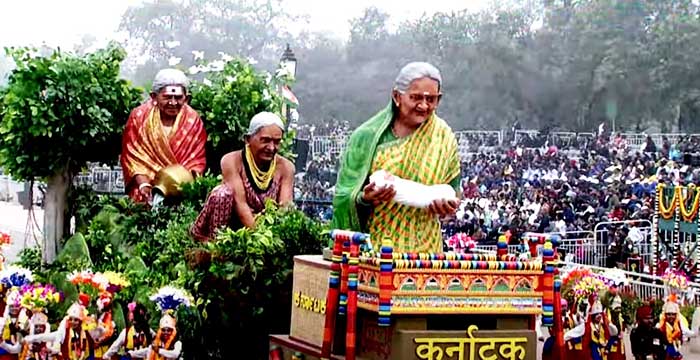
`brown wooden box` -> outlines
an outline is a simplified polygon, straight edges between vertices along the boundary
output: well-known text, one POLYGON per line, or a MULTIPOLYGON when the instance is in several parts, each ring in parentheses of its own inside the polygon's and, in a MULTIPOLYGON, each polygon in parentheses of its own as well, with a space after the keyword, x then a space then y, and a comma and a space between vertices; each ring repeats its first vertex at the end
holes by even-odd
POLYGON ((325 322, 325 312, 330 266, 330 262, 323 260, 320 255, 302 255, 294 257, 293 287, 293 296, 291 318, 290 337, 320 348, 323 340, 323 333, 325 322))

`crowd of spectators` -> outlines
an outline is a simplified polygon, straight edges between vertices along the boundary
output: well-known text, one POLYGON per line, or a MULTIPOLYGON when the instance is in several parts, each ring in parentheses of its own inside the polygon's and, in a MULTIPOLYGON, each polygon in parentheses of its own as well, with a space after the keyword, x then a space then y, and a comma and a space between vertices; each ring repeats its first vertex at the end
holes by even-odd
MULTIPOLYGON (((653 197, 656 184, 661 181, 679 184, 700 183, 700 168, 689 164, 686 154, 700 151, 700 137, 661 138, 658 145, 651 137, 647 137, 643 146, 631 147, 626 136, 618 134, 613 136, 585 134, 572 136, 530 135, 515 137, 499 145, 497 136, 491 137, 474 135, 471 139, 480 151, 472 151, 462 158, 462 187, 464 199, 455 217, 442 221, 445 239, 457 233, 464 233, 479 244, 494 245, 500 235, 509 233, 511 244, 519 244, 524 233, 560 233, 567 240, 596 236, 598 242, 606 247, 607 258, 601 260, 601 265, 610 266, 627 263, 627 259, 649 251, 645 246, 654 207, 653 197), (592 235, 597 224, 601 224, 596 235, 592 235), (632 220, 618 225, 613 222, 632 220)), ((314 157, 307 165, 305 173, 299 174, 295 188, 297 202, 308 214, 328 221, 332 215, 331 204, 338 167, 337 156, 314 157)))
POLYGON ((329 136, 346 135, 351 132, 349 123, 346 121, 331 120, 319 125, 300 124, 296 126, 297 138, 304 139, 310 139, 316 136, 329 136))

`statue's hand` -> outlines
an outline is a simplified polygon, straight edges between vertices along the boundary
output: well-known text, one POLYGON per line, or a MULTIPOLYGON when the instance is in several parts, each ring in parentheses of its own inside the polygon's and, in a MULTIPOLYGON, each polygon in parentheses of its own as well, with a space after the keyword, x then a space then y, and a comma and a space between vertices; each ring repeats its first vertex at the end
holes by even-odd
POLYGON ((152 187, 149 185, 145 186, 140 186, 139 191, 140 195, 141 195, 144 201, 150 203, 152 200, 152 187))

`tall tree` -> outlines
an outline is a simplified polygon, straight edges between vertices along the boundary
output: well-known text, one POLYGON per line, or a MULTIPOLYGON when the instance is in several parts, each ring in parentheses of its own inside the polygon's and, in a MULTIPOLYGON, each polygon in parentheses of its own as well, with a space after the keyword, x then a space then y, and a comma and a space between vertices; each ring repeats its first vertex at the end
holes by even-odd
MULTIPOLYGON (((152 68, 168 66, 170 59, 178 59, 176 66, 188 67, 196 62, 192 51, 202 51, 206 59, 218 59, 222 53, 245 58, 250 57, 260 61, 270 60, 276 63, 284 39, 289 37, 279 25, 297 19, 282 12, 281 0, 182 0, 158 0, 131 7, 124 13, 119 29, 128 32, 131 45, 149 56, 149 62, 159 65, 152 68)), ((150 81, 152 74, 140 73, 137 82, 144 83, 150 81)))
POLYGON ((15 179, 29 181, 39 179, 47 182, 46 203, 44 214, 44 237, 43 256, 45 261, 50 262, 54 260, 65 230, 66 197, 74 175, 88 162, 113 162, 119 153, 121 132, 130 110, 138 104, 141 98, 141 91, 130 86, 128 82, 119 78, 120 64, 127 54, 119 45, 111 44, 108 48, 83 56, 57 51, 46 57, 39 56, 31 49, 7 49, 17 66, 11 73, 7 87, 2 89, 2 105, 0 109, 0 166, 15 179))

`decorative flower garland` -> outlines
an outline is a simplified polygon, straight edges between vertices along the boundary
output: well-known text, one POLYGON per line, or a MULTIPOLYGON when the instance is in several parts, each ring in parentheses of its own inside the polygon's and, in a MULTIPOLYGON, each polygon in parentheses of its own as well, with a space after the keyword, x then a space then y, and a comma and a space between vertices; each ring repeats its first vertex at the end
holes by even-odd
POLYGON ((589 298, 592 294, 597 294, 607 289, 608 289, 608 284, 605 283, 601 277, 594 275, 590 275, 584 277, 573 286, 573 290, 575 298, 579 300, 589 298))
MULTIPOLYGON (((686 189, 685 197, 680 190, 679 193, 681 194, 679 204, 679 206, 683 221, 688 222, 694 222, 698 213, 700 209, 700 191, 696 188, 694 184, 690 184, 686 189), (695 194, 692 202, 690 208, 687 208, 686 205, 691 192, 695 194)), ((683 188, 677 187, 679 189, 683 188)))
POLYGON ((11 244, 11 238, 9 234, 2 232, 0 232, 0 246, 2 245, 6 245, 11 244))
POLYGON ((186 290, 176 287, 167 285, 163 287, 156 293, 149 297, 150 300, 154 302, 162 312, 174 312, 181 306, 190 307, 194 304, 194 300, 190 294, 186 290))
POLYGON ((688 278, 682 272, 675 270, 671 269, 667 269, 663 276, 663 281, 671 290, 675 290, 679 292, 682 292, 688 289, 688 278))
POLYGON ((680 192, 680 187, 675 187, 672 189, 673 195, 670 201, 667 206, 664 202, 664 195, 666 187, 664 184, 659 184, 657 188, 657 197, 659 214, 665 219, 670 220, 675 213, 677 203, 681 197, 680 192))
POLYGON ((447 241, 447 246, 452 250, 456 252, 463 252, 466 250, 471 250, 476 246, 476 242, 469 236, 464 233, 459 233, 453 234, 447 241))
POLYGON ((658 184, 657 191, 658 211, 664 219, 670 220, 673 216, 677 208, 679 209, 684 222, 693 222, 700 211, 700 191, 697 190, 694 184, 689 185, 688 187, 676 186, 671 188, 673 195, 668 203, 664 202, 667 186, 663 184, 658 184), (693 197, 689 208, 687 205, 687 201, 692 195, 693 197))
POLYGON ((52 303, 60 303, 62 296, 52 285, 33 284, 29 284, 23 286, 20 290, 20 304, 24 307, 33 311, 43 311, 52 303))

